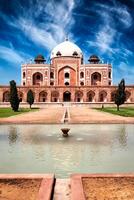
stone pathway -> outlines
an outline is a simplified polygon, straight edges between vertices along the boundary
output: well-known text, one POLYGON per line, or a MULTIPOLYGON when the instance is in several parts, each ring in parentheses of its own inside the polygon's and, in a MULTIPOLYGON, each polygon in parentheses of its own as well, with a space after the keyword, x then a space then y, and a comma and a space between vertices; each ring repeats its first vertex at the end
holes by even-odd
POLYGON ((79 106, 73 107, 75 106, 70 107, 67 105, 66 105, 62 107, 49 107, 43 108, 37 111, 31 112, 26 113, 10 117, 6 118, 0 118, 0 124, 7 123, 15 123, 35 124, 48 124, 53 123, 57 124, 58 123, 62 123, 66 122, 65 117, 65 112, 67 109, 67 123, 113 123, 119 124, 122 123, 134 123, 134 117, 124 117, 104 112, 98 111, 94 109, 89 108, 85 106, 81 106, 80 108, 79 106))
POLYGON ((68 108, 70 109, 70 123, 117 123, 115 124, 120 123, 134 123, 134 117, 125 117, 112 114, 104 112, 103 112, 93 109, 86 107, 83 106, 79 107, 72 107, 68 108))
POLYGON ((71 190, 70 183, 70 179, 56 179, 56 183, 54 191, 54 195, 53 200, 69 200, 71 199, 70 194, 71 190))
POLYGON ((63 107, 46 107, 48 108, 41 109, 37 111, 33 111, 15 116, 13 116, 6 118, 0 118, 0 123, 27 123, 25 124, 30 123, 34 123, 32 124, 39 123, 61 123, 61 119, 63 115, 64 109, 63 107))

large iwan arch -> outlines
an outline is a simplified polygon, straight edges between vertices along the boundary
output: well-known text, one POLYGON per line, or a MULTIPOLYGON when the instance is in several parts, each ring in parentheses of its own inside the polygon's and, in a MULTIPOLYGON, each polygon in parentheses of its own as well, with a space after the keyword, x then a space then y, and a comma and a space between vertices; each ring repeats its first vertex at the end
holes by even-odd
POLYGON ((64 86, 67 85, 65 86, 69 85, 74 86, 76 85, 76 73, 75 69, 69 66, 65 66, 61 68, 58 72, 58 85, 64 86))

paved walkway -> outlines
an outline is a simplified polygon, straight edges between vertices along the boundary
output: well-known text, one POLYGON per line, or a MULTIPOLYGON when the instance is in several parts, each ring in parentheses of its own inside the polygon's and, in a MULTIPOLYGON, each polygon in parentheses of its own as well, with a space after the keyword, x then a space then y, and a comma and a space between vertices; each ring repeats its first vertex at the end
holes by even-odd
POLYGON ((134 117, 124 117, 100 111, 93 109, 91 109, 87 107, 81 106, 83 107, 71 107, 69 108, 70 116, 70 123, 134 123, 134 117))
POLYGON ((61 120, 63 116, 64 110, 64 108, 62 107, 57 107, 59 108, 53 107, 48 107, 50 108, 46 107, 48 108, 41 109, 37 111, 30 112, 18 115, 9 117, 7 118, 0 118, 0 123, 61 123, 61 120))
POLYGON ((53 200, 70 200, 71 196, 70 198, 71 188, 70 183, 70 179, 56 179, 56 183, 54 191, 54 195, 53 200))
MULTIPOLYGON (((68 113, 68 117, 69 121, 68 123, 134 123, 134 117, 124 117, 104 112, 98 111, 94 109, 89 108, 84 106, 78 107, 79 106, 75 107, 67 107, 68 113)), ((45 124, 54 123, 60 123, 64 121, 64 116, 66 108, 66 107, 46 107, 48 108, 41 109, 38 111, 30 112, 14 116, 6 118, 0 118, 0 123, 25 123, 33 123, 33 124, 37 123, 37 124, 41 123, 45 124)))

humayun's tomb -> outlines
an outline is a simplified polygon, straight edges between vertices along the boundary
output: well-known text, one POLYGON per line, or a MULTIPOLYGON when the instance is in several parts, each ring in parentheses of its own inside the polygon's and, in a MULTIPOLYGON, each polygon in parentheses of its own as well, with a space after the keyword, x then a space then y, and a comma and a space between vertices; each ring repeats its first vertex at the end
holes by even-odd
MULTIPOLYGON (((110 103, 114 102, 114 97, 117 86, 112 85, 112 64, 103 63, 99 57, 95 55, 90 56, 87 64, 84 63, 83 54, 80 48, 77 45, 67 40, 58 45, 51 51, 50 60, 49 64, 45 63, 45 59, 42 55, 38 55, 34 60, 34 63, 30 63, 22 64, 21 69, 21 86, 18 86, 18 93, 21 101, 26 103, 27 97, 27 93, 30 88, 33 92, 35 97, 35 102, 92 102, 96 103, 99 102, 110 103)), ((7 86, 0 86, 0 102, 9 102, 9 85, 7 86)), ((126 88, 126 102, 130 103, 134 102, 134 85, 127 85, 126 88)))

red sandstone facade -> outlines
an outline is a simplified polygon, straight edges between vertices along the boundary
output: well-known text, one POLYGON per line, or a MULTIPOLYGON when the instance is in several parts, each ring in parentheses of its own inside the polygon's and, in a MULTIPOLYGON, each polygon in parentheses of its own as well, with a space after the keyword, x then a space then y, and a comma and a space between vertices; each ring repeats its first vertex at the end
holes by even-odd
MULTIPOLYGON (((108 103, 114 101, 114 96, 117 86, 112 86, 112 68, 111 64, 102 63, 98 57, 94 55, 89 58, 89 63, 84 65, 83 60, 83 56, 82 52, 79 47, 69 41, 65 41, 54 48, 51 53, 51 60, 50 64, 46 64, 44 58, 41 54, 35 58, 34 63, 29 63, 21 65, 21 86, 18 86, 18 93, 21 101, 26 103, 28 89, 29 90, 30 88, 33 92, 35 97, 35 102, 64 102, 68 101, 73 102, 104 102, 108 103)), ((9 86, 0 86, 0 102, 9 102, 9 86)), ((134 86, 126 86, 126 91, 127 97, 126 102, 134 102, 134 86)))

